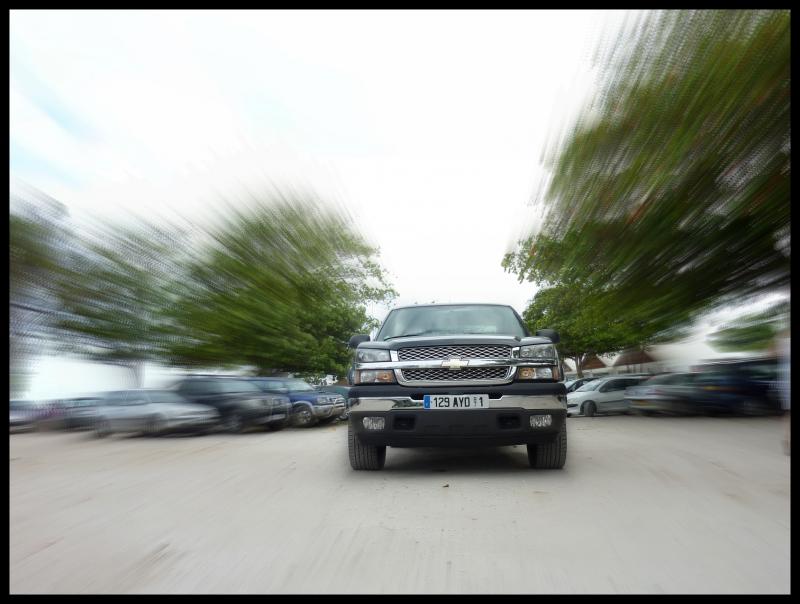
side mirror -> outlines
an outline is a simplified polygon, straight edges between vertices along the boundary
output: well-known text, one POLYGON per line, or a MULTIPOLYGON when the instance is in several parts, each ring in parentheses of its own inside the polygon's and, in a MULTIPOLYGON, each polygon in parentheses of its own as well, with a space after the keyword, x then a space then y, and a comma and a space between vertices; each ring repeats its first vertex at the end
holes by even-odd
POLYGON ((560 339, 558 332, 554 330, 550 329, 541 329, 536 331, 535 335, 538 336, 549 338, 554 344, 559 343, 560 339))
POLYGON ((361 343, 370 341, 370 336, 365 334, 358 334, 360 335, 355 335, 350 338, 348 345, 349 348, 355 348, 361 343))

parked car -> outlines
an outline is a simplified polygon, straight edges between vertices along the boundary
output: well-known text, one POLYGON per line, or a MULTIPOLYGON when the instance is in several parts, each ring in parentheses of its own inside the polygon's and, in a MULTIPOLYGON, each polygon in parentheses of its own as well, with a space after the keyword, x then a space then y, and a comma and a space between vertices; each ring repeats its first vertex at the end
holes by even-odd
POLYGON ((265 391, 247 378, 230 376, 209 375, 205 376, 195 375, 185 377, 173 385, 173 389, 191 402, 213 406, 219 412, 223 426, 229 432, 238 433, 255 426, 265 426, 272 429, 278 429, 286 425, 285 407, 281 398, 265 391))
POLYGON ((333 386, 326 386, 319 388, 319 391, 330 394, 337 394, 343 397, 345 401, 345 410, 339 417, 340 420, 346 420, 349 416, 350 405, 349 404, 349 398, 350 386, 331 385, 333 386))
POLYGON ((96 414, 96 408, 102 401, 102 397, 78 397, 65 400, 65 413, 64 422, 65 428, 71 430, 90 429, 94 426, 96 414))
POLYGON ((584 384, 595 380, 600 378, 594 377, 585 377, 572 380, 565 381, 564 383, 567 394, 576 390, 584 384))
POLYGON ((96 407, 94 427, 96 436, 103 437, 117 433, 141 433, 151 435, 158 435, 173 432, 208 432, 219 423, 219 412, 210 406, 191 403, 174 391, 160 390, 133 389, 106 393, 96 407))
POLYGON ((270 395, 273 405, 272 409, 273 411, 272 420, 266 424, 269 429, 276 431, 284 428, 290 423, 291 419, 292 404, 285 388, 278 388, 274 384, 265 381, 261 378, 256 377, 254 378, 242 378, 254 383, 263 392, 270 395))
POLYGON ((19 432, 36 430, 37 410, 36 405, 33 401, 25 400, 10 400, 10 432, 19 432))
POLYGON ((288 395, 292 403, 292 417, 297 426, 308 427, 318 423, 325 424, 334 421, 346 411, 346 400, 342 395, 323 392, 315 388, 303 380, 297 378, 263 377, 257 379, 288 395))
POLYGON ((713 363, 699 367, 702 371, 697 380, 697 405, 704 411, 710 413, 729 413, 741 415, 756 415, 779 414, 783 412, 780 402, 778 390, 778 364, 775 358, 761 358, 713 363))
POLYGON ((696 414, 703 411, 697 402, 698 396, 698 379, 702 374, 694 372, 684 372, 682 373, 669 373, 655 376, 627 389, 624 394, 630 409, 633 413, 645 414, 660 413, 678 415, 696 414))
POLYGON ((591 417, 598 413, 628 413, 628 403, 625 398, 625 390, 629 387, 637 385, 649 376, 643 375, 627 375, 623 376, 611 376, 591 381, 583 385, 573 392, 567 394, 567 416, 583 415, 591 417))

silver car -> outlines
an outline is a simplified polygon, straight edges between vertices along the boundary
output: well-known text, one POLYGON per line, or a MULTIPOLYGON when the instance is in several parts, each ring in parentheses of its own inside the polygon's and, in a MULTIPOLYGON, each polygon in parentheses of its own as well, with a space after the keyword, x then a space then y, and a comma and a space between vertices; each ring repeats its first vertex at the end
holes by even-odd
POLYGON ((567 413, 568 417, 579 415, 592 416, 598 413, 627 413, 629 408, 629 402, 625 398, 625 392, 627 388, 637 385, 649 376, 639 375, 627 375, 602 378, 588 382, 574 391, 567 394, 567 413))
POLYGON ((95 423, 95 434, 100 437, 116 433, 142 433, 153 435, 181 431, 205 432, 218 424, 220 417, 218 412, 215 408, 205 405, 190 403, 174 391, 138 389, 108 393, 96 408, 95 423))

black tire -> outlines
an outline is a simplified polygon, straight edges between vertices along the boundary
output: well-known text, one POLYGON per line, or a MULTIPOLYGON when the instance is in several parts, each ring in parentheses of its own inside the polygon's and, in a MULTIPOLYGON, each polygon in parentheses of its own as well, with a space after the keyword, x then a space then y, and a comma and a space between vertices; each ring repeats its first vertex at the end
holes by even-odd
POLYGON ((587 401, 583 406, 583 415, 589 417, 593 417, 596 413, 596 404, 592 401, 587 401))
POLYGON ((302 406, 294 415, 294 421, 297 426, 302 427, 308 427, 313 426, 316 422, 313 412, 310 407, 306 406, 302 406))
POLYGON ((111 434, 110 424, 107 420, 103 419, 99 419, 95 422, 94 429, 94 435, 98 438, 103 438, 111 434))
POLYGON ((267 429, 271 431, 278 431, 283 429, 288 426, 288 420, 281 420, 283 421, 272 422, 267 424, 267 429))
POLYGON ((767 407, 763 402, 755 398, 748 397, 738 401, 736 405, 736 414, 744 416, 759 416, 767 414, 767 407))
POLYGON ((224 421, 224 425, 227 432, 232 433, 242 433, 245 429, 245 423, 243 418, 240 413, 236 411, 233 411, 228 414, 224 421))
POLYGON ((367 470, 371 471, 380 470, 384 467, 386 454, 386 446, 377 446, 363 445, 354 430, 351 423, 348 423, 348 450, 351 467, 355 470, 367 470))
POLYGON ((162 419, 156 416, 154 416, 148 420, 146 428, 144 433, 148 436, 152 437, 157 436, 161 434, 164 428, 164 423, 162 419))
POLYGON ((567 450, 567 434, 566 423, 565 421, 556 437, 551 443, 532 445, 527 445, 528 458, 531 467, 539 469, 561 469, 565 465, 567 450))

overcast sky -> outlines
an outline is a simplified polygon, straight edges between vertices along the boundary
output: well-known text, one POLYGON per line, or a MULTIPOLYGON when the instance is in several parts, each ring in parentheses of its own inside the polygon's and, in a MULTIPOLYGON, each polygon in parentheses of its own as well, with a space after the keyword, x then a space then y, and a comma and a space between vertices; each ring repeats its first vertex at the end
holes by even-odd
MULTIPOLYGON (((544 176, 540 161, 548 140, 570 125, 594 90, 598 75, 591 64, 595 49, 613 42, 624 23, 638 12, 566 11, 228 11, 11 11, 10 145, 12 182, 19 178, 65 203, 76 221, 91 215, 123 220, 127 213, 176 215, 207 223, 225 199, 234 204, 244 189, 256 190, 271 185, 311 188, 346 209, 366 238, 381 249, 381 259, 399 296, 395 304, 463 301, 508 303, 521 312, 536 290, 501 269, 502 256, 539 218, 530 204, 544 176)), ((382 319, 386 308, 374 307, 371 312, 382 319)))
POLYGON ((521 311, 535 290, 501 270, 501 258, 537 216, 529 204, 543 175, 539 164, 546 140, 570 121, 595 84, 591 56, 598 44, 611 39, 627 14, 620 11, 301 11, 227 12, 11 11, 11 173, 67 204, 75 218, 87 213, 119 218, 129 211, 153 215, 172 212, 201 221, 223 197, 234 200, 243 187, 255 189, 269 183, 309 187, 347 208, 366 237, 380 247, 382 260, 399 295, 397 303, 461 301, 506 302, 521 311))

